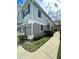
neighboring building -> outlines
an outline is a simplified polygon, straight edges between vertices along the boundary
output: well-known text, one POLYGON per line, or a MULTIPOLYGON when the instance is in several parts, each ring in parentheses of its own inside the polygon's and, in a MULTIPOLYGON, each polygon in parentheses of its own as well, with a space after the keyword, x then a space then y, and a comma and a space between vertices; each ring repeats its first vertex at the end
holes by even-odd
POLYGON ((44 35, 44 32, 42 32, 49 29, 52 29, 54 24, 53 20, 46 13, 35 0, 27 0, 22 7, 20 6, 20 7, 18 6, 18 9, 17 10, 18 10, 18 15, 17 18, 19 19, 17 20, 17 35, 23 35, 26 34, 28 36, 28 39, 33 39, 34 37, 37 37, 42 35, 44 35), (49 25, 49 27, 47 27, 49 25), (21 8, 20 7, 21 7, 21 8))

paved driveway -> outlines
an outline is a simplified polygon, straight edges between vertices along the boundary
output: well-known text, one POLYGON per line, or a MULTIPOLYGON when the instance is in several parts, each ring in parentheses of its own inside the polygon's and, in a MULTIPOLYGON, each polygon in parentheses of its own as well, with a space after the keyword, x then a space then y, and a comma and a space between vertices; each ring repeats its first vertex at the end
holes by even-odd
POLYGON ((59 41, 60 36, 59 32, 56 32, 53 37, 42 46, 37 50, 34 52, 30 52, 26 51, 20 44, 17 48, 17 59, 57 59, 57 53, 60 41, 60 39, 59 41))

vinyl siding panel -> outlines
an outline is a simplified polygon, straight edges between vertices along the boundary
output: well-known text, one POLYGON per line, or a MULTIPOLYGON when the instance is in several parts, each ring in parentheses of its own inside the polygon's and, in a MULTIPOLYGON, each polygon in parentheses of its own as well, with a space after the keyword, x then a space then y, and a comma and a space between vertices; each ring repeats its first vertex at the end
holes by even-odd
POLYGON ((50 30, 53 25, 53 22, 47 17, 46 16, 41 10, 33 4, 33 20, 35 20, 36 21, 47 25, 48 21, 50 25, 50 30), (41 17, 42 18, 38 17, 38 10, 40 10, 41 12, 41 17))
POLYGON ((38 37, 44 35, 44 32, 43 31, 46 30, 47 30, 47 28, 44 24, 43 26, 43 30, 42 32, 41 29, 41 24, 35 23, 33 25, 33 32, 35 37, 38 37))

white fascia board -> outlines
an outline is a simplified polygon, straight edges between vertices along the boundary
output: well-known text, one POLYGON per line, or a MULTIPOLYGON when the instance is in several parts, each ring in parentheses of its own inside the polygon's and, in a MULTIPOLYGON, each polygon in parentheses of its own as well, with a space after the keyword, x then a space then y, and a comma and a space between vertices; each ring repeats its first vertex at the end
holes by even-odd
POLYGON ((34 20, 30 20, 28 21, 29 25, 31 22, 32 24, 37 23, 41 25, 48 25, 34 20))

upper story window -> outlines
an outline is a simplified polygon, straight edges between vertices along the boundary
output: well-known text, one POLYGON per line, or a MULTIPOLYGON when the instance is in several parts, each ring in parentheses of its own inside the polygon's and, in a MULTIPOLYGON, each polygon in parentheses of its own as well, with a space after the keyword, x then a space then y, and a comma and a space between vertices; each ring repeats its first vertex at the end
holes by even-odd
POLYGON ((28 4, 28 13, 30 13, 30 4, 28 4))
POLYGON ((28 6, 23 12, 23 18, 28 14, 30 13, 30 4, 28 4, 28 6))
POLYGON ((38 17, 42 18, 41 17, 41 11, 38 10, 38 17))

